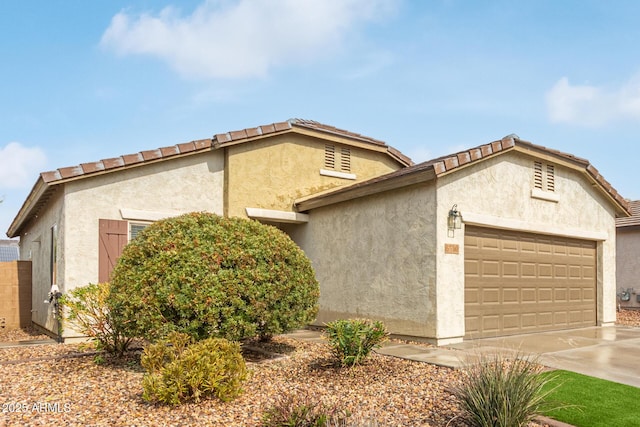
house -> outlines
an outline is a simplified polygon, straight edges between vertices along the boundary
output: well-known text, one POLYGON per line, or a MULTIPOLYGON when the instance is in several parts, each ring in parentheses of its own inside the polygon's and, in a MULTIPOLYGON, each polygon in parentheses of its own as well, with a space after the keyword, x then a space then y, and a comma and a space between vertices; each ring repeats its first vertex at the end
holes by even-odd
POLYGON ((295 206, 299 212, 309 215, 310 221, 292 232, 292 236, 312 260, 321 288, 319 324, 340 318, 365 317, 382 320, 394 334, 425 339, 438 345, 454 343, 470 338, 487 337, 613 324, 616 318, 616 218, 629 216, 629 205, 587 160, 526 142, 513 135, 500 140, 317 195, 296 199, 295 206))
POLYGON ((321 291, 318 324, 341 318, 366 317, 384 321, 392 333, 441 345, 474 338, 612 324, 616 315, 616 219, 630 216, 629 205, 587 160, 521 140, 515 134, 478 147, 416 165, 392 147, 380 141, 312 121, 294 120, 217 135, 208 139, 42 173, 7 233, 21 238, 21 258, 33 260, 33 322, 55 332, 50 308, 42 303, 52 289, 65 292, 88 283, 106 279, 123 246, 134 234, 154 220, 191 211, 209 211, 223 215, 248 217, 278 226, 297 242, 313 262, 321 291))
POLYGON ((640 200, 629 202, 631 213, 631 217, 624 217, 616 219, 617 233, 617 260, 616 269, 618 300, 620 307, 629 308, 640 308, 640 204, 640 200))
MULTIPOLYGON (((143 228, 155 220, 194 211, 206 211, 222 215, 254 218, 284 228, 306 223, 309 217, 293 210, 293 201, 302 196, 369 179, 411 165, 410 159, 381 141, 313 121, 294 119, 287 121, 215 135, 215 137, 59 169, 41 174, 7 232, 10 237, 20 237, 21 260, 32 260, 32 319, 35 324, 53 333, 59 331, 51 304, 46 304, 54 292, 68 292, 77 287, 106 280, 125 244, 143 228)), ((69 338, 74 332, 66 328, 64 335, 69 338)))

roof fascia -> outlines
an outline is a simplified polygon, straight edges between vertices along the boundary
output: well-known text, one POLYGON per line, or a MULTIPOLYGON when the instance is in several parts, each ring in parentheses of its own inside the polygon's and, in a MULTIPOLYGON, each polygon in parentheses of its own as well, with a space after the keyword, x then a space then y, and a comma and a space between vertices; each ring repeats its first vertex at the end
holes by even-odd
POLYGON ((577 158, 568 158, 562 155, 542 150, 534 146, 522 145, 516 144, 515 150, 547 161, 562 165, 579 173, 585 176, 592 186, 598 188, 605 198, 611 202, 616 208, 617 213, 625 217, 631 216, 628 206, 625 206, 618 200, 589 172, 590 162, 584 159, 577 158))
POLYGON ((214 146, 224 148, 274 137, 290 133, 294 133, 328 141, 357 147, 386 154, 388 146, 384 145, 377 145, 372 143, 362 142, 350 137, 323 131, 318 129, 312 129, 301 127, 292 126, 291 128, 272 133, 264 134, 221 143, 215 143, 214 146))
POLYGON ((350 200, 380 193, 397 189, 411 185, 433 180, 436 176, 432 167, 425 169, 399 176, 372 182, 368 181, 357 183, 345 188, 329 190, 324 193, 314 194, 298 199, 294 201, 294 206, 298 212, 305 212, 317 208, 350 200))
POLYGON ((24 203, 21 207, 18 213, 12 222, 6 234, 11 238, 17 237, 23 227, 25 222, 31 215, 37 203, 40 199, 50 187, 43 179, 41 175, 39 177, 24 203))

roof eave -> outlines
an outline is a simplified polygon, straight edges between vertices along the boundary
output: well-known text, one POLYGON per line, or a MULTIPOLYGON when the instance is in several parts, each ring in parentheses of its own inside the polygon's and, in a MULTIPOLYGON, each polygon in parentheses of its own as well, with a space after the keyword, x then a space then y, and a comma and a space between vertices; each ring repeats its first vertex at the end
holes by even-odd
POLYGON ((38 203, 42 197, 51 187, 50 185, 46 183, 41 174, 33 187, 27 198, 21 207, 6 233, 9 238, 18 237, 23 228, 26 223, 35 213, 34 211, 38 203))
POLYGON ((415 170, 410 173, 397 175, 395 172, 345 187, 337 189, 328 190, 324 193, 314 194, 295 200, 293 205, 298 212, 306 212, 310 210, 342 202, 392 190, 432 180, 436 178, 433 167, 430 166, 424 169, 415 170))
POLYGON ((583 174, 591 183, 595 187, 616 207, 616 217, 626 217, 631 216, 631 210, 629 204, 598 171, 588 160, 566 153, 540 146, 520 139, 516 139, 516 151, 528 154, 557 163, 583 174))

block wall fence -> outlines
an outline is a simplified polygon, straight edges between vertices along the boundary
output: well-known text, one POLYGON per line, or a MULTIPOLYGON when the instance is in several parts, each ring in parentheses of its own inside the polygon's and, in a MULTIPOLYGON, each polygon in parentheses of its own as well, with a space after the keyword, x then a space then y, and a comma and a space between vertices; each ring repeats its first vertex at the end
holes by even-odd
POLYGON ((31 274, 31 261, 13 261, 9 262, 0 262, 0 332, 27 327, 31 324, 32 319, 31 312, 32 299, 31 286, 32 277, 31 274))

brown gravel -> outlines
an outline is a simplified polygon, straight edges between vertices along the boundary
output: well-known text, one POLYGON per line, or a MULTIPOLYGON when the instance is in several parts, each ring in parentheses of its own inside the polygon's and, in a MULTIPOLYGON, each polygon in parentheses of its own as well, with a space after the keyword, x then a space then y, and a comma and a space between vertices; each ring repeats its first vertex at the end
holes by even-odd
MULTIPOLYGON (((2 408, 0 425, 13 426, 178 426, 193 425, 216 426, 258 426, 265 410, 275 403, 278 397, 291 394, 306 395, 351 412, 354 418, 379 426, 443 426, 456 415, 456 407, 447 388, 456 382, 460 373, 451 369, 374 354, 364 365, 351 369, 335 367, 327 345, 301 342, 284 337, 275 337, 275 343, 265 349, 267 353, 278 352, 286 356, 274 360, 253 354, 249 359, 263 361, 247 363, 252 373, 245 385, 243 394, 232 402, 224 403, 214 399, 172 407, 147 404, 141 398, 141 381, 143 373, 134 354, 127 360, 116 362, 109 360, 100 365, 94 363, 93 349, 74 345, 51 345, 0 349, 0 392, 2 408)), ((450 426, 460 425, 453 421, 450 426)))
MULTIPOLYGON (((186 426, 190 425, 213 426, 258 426, 265 410, 273 405, 280 397, 288 395, 304 395, 351 412, 353 420, 361 420, 360 426, 462 426, 456 418, 457 406, 448 390, 460 380, 460 372, 452 369, 375 354, 364 365, 350 369, 335 366, 327 345, 296 341, 286 337, 276 337, 270 346, 252 342, 247 357, 251 373, 241 396, 230 402, 224 403, 214 399, 172 407, 145 403, 141 397, 141 383, 143 372, 138 363, 139 351, 118 362, 107 358, 104 364, 94 363, 95 350, 85 345, 58 344, 0 349, 0 426, 186 426), (275 353, 286 357, 273 358, 275 353)), ((43 338, 34 331, 0 331, 0 342, 27 340, 43 338)), ((640 326, 640 311, 624 310, 618 313, 618 324, 640 326)))
POLYGON ((617 319, 616 323, 621 325, 634 326, 640 326, 640 309, 623 309, 617 312, 617 319))

